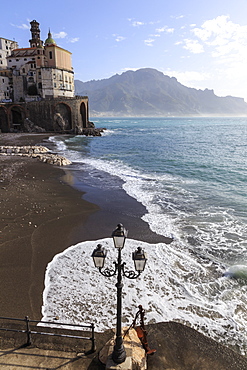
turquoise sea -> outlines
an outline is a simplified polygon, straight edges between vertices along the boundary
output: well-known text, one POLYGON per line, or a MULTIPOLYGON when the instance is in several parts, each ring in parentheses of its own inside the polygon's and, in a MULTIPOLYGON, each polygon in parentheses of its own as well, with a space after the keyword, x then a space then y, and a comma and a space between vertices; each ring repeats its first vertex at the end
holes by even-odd
POLYGON ((137 200, 145 206, 146 212, 143 218, 155 233, 166 236, 172 236, 175 240, 169 245, 144 245, 149 255, 149 270, 154 276, 153 281, 146 272, 143 284, 147 287, 150 294, 141 294, 144 308, 146 304, 149 322, 171 320, 182 322, 246 354, 247 346, 246 338, 247 314, 247 118, 91 118, 96 127, 103 127, 107 129, 102 137, 88 137, 78 136, 64 138, 58 135, 52 138, 58 151, 73 161, 73 165, 77 172, 83 171, 81 182, 85 174, 94 181, 99 181, 102 188, 109 187, 113 190, 121 186, 126 193, 137 200), (243 274, 240 279, 223 276, 226 271, 234 273, 241 270, 243 274), (104 172, 107 176, 104 181, 104 172))

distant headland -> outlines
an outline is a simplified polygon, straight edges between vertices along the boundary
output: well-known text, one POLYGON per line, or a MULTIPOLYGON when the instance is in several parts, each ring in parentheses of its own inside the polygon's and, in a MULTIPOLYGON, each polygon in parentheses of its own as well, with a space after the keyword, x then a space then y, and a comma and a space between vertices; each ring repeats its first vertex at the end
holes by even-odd
POLYGON ((157 70, 150 68, 144 68, 136 71, 129 71, 125 72, 120 75, 117 74, 107 79, 84 82, 75 79, 75 91, 77 95, 88 95, 90 102, 90 115, 101 117, 122 117, 129 116, 133 117, 142 116, 152 117, 157 116, 163 117, 206 116, 247 116, 247 104, 244 99, 230 96, 222 97, 217 97, 211 89, 199 90, 187 87, 178 82, 176 78, 168 76, 157 70))

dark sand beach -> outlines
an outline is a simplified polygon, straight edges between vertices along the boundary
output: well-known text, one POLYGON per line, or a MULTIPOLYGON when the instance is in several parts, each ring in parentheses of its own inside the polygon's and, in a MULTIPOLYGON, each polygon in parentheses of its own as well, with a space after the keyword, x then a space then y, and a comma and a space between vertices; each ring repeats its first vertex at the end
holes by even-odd
MULTIPOLYGON (((52 166, 34 159, 16 156, 0 156, 0 213, 1 217, 0 236, 0 277, 1 281, 0 316, 24 318, 25 314, 38 321, 41 317, 42 298, 46 266, 56 254, 81 241, 98 239, 110 236, 117 223, 122 222, 129 231, 129 237, 150 242, 167 241, 166 239, 151 232, 147 224, 140 219, 145 212, 145 208, 135 200, 127 195, 123 190, 119 189, 116 193, 104 192, 97 188, 77 183, 77 190, 66 183, 66 168, 52 166)), ((44 145, 48 144, 46 140, 48 135, 35 135, 1 134, 0 139, 0 145, 33 145, 44 141, 44 145)), ((73 171, 69 171, 69 177, 73 176, 73 171)))
MULTIPOLYGON (((70 246, 84 240, 95 240, 110 236, 117 223, 122 222, 129 231, 129 237, 153 243, 161 241, 168 243, 170 240, 152 233, 147 224, 140 219, 145 212, 145 208, 119 188, 116 192, 104 191, 87 183, 78 182, 73 166, 68 170, 39 162, 35 159, 12 156, 0 156, 0 214, 1 218, 0 233, 0 277, 1 281, 0 316, 23 318, 26 314, 32 319, 40 320, 46 266, 56 254, 70 246), (76 188, 68 185, 68 177, 75 184, 76 188)), ((195 331, 180 324, 171 322, 148 325, 150 347, 157 349, 156 354, 148 359, 148 368, 153 370, 174 369, 218 369, 245 370, 247 365, 245 358, 195 331)), ((39 368, 39 361, 49 363, 53 360, 56 368, 61 367, 62 358, 57 353, 50 358, 47 351, 39 350, 38 355, 33 357, 23 351, 19 356, 16 348, 12 351, 3 352, 3 361, 5 368, 10 363, 27 364, 32 367, 39 368)), ((0 136, 0 145, 24 145, 40 143, 44 140, 45 146, 48 135, 21 135, 8 134, 0 136)), ((96 353, 84 358, 75 356, 70 362, 70 369, 102 369, 96 353)), ((98 351, 108 338, 110 333, 106 332, 97 337, 98 351)))
POLYGON ((31 159, 23 159, 19 157, 0 157, 0 199, 1 209, 0 244, 0 256, 1 266, 0 270, 1 288, 0 308, 2 316, 17 317, 23 317, 27 315, 34 319, 40 319, 41 315, 42 295, 44 284, 44 273, 47 265, 56 254, 62 251, 70 245, 79 242, 73 236, 73 229, 84 222, 88 215, 96 211, 99 207, 82 200, 82 194, 60 181, 59 179, 63 174, 63 170, 31 159))

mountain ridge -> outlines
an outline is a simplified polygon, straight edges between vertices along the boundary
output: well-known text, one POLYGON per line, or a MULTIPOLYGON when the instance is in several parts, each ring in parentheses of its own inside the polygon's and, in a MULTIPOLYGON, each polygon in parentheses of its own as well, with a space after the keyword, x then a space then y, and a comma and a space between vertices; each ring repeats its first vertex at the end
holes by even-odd
POLYGON ((217 97, 211 89, 199 90, 182 85, 175 77, 170 77, 155 69, 149 68, 144 68, 136 71, 127 71, 121 74, 117 74, 107 79, 97 80, 93 80, 86 82, 75 80, 75 87, 76 95, 87 95, 89 99, 90 114, 97 116, 191 116, 220 116, 247 115, 247 103, 241 98, 229 96, 223 97, 217 97))

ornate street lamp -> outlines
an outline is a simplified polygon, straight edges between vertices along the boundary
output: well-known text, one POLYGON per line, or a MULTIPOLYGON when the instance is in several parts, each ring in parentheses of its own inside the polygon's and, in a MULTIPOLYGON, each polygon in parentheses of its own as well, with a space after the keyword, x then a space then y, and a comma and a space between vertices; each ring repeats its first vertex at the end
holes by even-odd
POLYGON ((114 269, 106 268, 102 271, 107 253, 100 243, 98 244, 96 249, 93 251, 92 255, 95 265, 103 276, 109 277, 117 275, 117 312, 116 333, 116 337, 114 349, 112 355, 112 359, 115 363, 119 364, 125 361, 126 357, 126 352, 123 343, 121 321, 122 323, 122 289, 123 285, 122 280, 122 275, 130 279, 136 279, 144 270, 147 258, 146 253, 139 246, 136 251, 132 253, 132 257, 137 273, 132 270, 126 270, 125 267, 126 262, 122 262, 121 255, 121 250, 123 249, 127 235, 127 231, 122 224, 118 224, 116 229, 112 233, 115 248, 118 250, 118 258, 117 262, 114 262, 115 267, 114 269))

